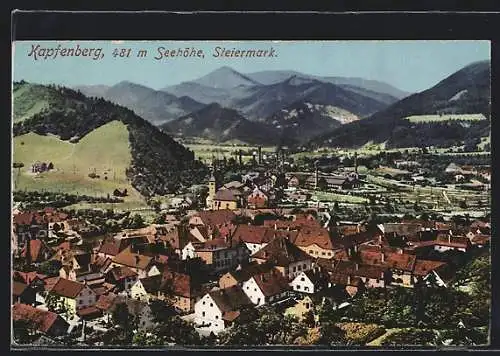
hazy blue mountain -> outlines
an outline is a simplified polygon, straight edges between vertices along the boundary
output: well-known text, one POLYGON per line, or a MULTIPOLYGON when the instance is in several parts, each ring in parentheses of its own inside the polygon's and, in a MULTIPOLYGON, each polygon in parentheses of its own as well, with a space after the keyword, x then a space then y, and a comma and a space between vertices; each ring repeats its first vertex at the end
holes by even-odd
POLYGON ((204 104, 196 101, 190 97, 184 96, 179 97, 162 91, 158 91, 145 86, 126 81, 123 81, 111 87, 100 86, 84 87, 78 87, 81 92, 87 95, 94 96, 100 96, 108 100, 131 109, 137 114, 155 125, 159 125, 166 122, 202 108, 204 104))
POLYGON ((346 77, 328 76, 324 77, 306 74, 290 70, 270 70, 268 71, 261 71, 247 74, 247 76, 265 85, 275 84, 279 82, 283 81, 292 76, 307 77, 326 82, 342 86, 358 88, 381 94, 385 94, 396 99, 394 100, 396 101, 409 95, 409 93, 383 82, 353 77, 346 77))
POLYGON ((236 108, 250 119, 259 120, 264 120, 272 114, 298 101, 305 101, 316 104, 330 105, 344 109, 361 117, 367 116, 386 107, 385 104, 374 99, 340 87, 335 85, 306 77, 293 76, 284 81, 270 85, 252 87, 247 92, 247 96, 233 101, 231 107, 236 108))
POLYGON ((103 97, 108 89, 111 87, 107 85, 80 85, 78 86, 73 87, 74 90, 78 90, 82 92, 84 95, 92 97, 103 97))
POLYGON ((200 78, 192 81, 193 82, 204 86, 216 88, 221 89, 231 89, 242 85, 246 86, 261 85, 258 81, 254 80, 247 76, 227 66, 223 66, 200 78))

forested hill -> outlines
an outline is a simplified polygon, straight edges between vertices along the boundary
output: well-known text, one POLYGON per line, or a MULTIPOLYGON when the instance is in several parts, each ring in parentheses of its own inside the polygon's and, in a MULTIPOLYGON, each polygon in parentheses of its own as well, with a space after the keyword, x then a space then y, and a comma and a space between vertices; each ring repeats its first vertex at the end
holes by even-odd
MULTIPOLYGON (((129 134, 129 144, 132 161, 126 173, 132 184, 143 196, 150 196, 156 194, 163 195, 174 191, 181 186, 186 186, 202 181, 207 172, 205 167, 201 162, 194 160, 194 153, 183 146, 145 120, 136 115, 130 110, 100 98, 90 98, 77 91, 65 87, 50 85, 41 85, 24 82, 14 83, 14 110, 15 114, 13 130, 14 137, 20 135, 31 132, 41 135, 51 134, 56 135, 62 140, 75 143, 92 131, 112 121, 119 121, 127 126, 129 134)), ((113 141, 108 143, 113 146, 113 141)))
POLYGON ((370 142, 377 143, 386 143, 386 147, 439 146, 443 147, 462 144, 467 141, 476 140, 489 134, 490 126, 490 75, 491 69, 489 60, 470 64, 446 78, 428 90, 409 96, 366 119, 347 124, 314 139, 310 142, 311 146, 352 147, 358 147, 370 142), (447 120, 450 116, 462 114, 483 114, 486 119, 481 121, 459 120, 447 120), (410 116, 421 116, 424 115, 439 115, 439 119, 416 122, 404 119, 410 116))

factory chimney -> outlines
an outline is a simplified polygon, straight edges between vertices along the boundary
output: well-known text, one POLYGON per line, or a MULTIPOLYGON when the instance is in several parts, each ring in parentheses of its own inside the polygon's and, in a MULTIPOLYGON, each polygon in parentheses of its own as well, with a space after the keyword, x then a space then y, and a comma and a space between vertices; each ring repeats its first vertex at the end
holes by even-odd
POLYGON ((318 189, 319 179, 319 178, 318 161, 315 161, 315 185, 314 183, 315 189, 318 189))
POLYGON ((258 148, 258 164, 261 165, 262 163, 262 148, 260 145, 258 148))
POLYGON ((357 175, 358 171, 358 165, 357 156, 357 152, 355 152, 354 155, 354 160, 355 172, 357 175))

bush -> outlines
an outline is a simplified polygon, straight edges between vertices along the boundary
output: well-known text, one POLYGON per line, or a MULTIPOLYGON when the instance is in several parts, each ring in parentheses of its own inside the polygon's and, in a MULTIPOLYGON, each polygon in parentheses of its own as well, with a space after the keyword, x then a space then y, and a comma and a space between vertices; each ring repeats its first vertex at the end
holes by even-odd
POLYGON ((372 324, 352 322, 346 323, 340 323, 336 324, 345 332, 345 337, 348 342, 357 345, 364 345, 382 335, 386 332, 385 328, 376 324, 372 324))

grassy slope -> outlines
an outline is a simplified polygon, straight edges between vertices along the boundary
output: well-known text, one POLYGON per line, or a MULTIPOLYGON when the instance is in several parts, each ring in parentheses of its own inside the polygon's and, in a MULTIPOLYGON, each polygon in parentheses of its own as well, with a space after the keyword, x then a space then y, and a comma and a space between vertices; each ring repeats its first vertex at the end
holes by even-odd
POLYGON ((130 164, 131 158, 128 129, 122 122, 112 121, 87 135, 75 144, 63 141, 54 136, 43 136, 32 133, 25 134, 14 138, 14 161, 25 163, 20 175, 17 179, 17 169, 14 173, 15 189, 58 191, 98 196, 111 195, 115 188, 128 189, 129 195, 125 201, 143 202, 143 198, 133 189, 125 175, 125 170, 130 164), (52 162, 57 170, 41 174, 37 179, 31 172, 31 164, 37 161, 52 162), (101 178, 97 179, 90 179, 87 175, 95 170, 101 178), (108 180, 104 180, 105 172, 107 172, 108 180))
POLYGON ((19 122, 35 114, 40 112, 44 109, 48 108, 50 104, 50 100, 51 96, 49 91, 46 87, 39 85, 23 85, 14 87, 13 98, 16 104, 14 107, 14 115, 13 122, 19 122))
POLYGON ((475 121, 486 120, 486 117, 482 114, 462 114, 452 115, 449 114, 445 115, 417 115, 406 117, 405 119, 413 123, 439 122, 442 122, 456 120, 475 121))

